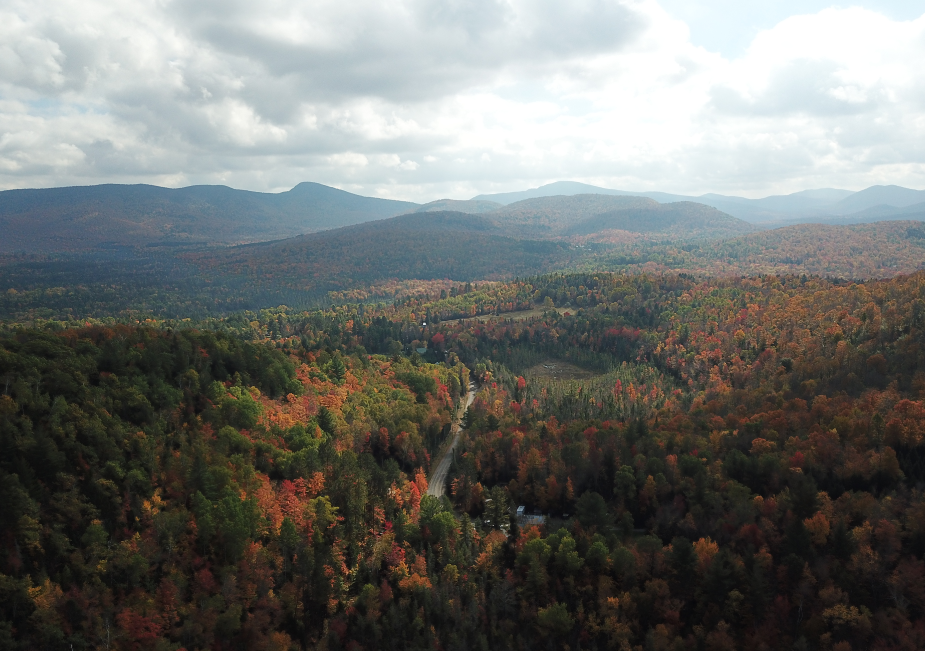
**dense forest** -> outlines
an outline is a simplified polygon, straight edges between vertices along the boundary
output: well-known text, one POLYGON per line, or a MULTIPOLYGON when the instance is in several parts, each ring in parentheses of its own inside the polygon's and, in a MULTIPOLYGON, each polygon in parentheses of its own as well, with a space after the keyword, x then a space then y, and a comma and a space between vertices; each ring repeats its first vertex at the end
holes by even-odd
MULTIPOLYGON (((925 228, 920 221, 893 221, 849 226, 816 224, 804 224, 785 227, 720 241, 685 243, 664 243, 652 245, 626 244, 610 252, 603 252, 588 268, 618 269, 634 273, 671 270, 712 276, 803 273, 854 279, 882 278, 902 273, 910 273, 925 267, 925 228)), ((605 242, 607 238, 596 237, 589 240, 605 242)))
MULTIPOLYGON (((925 230, 920 222, 885 222, 852 226, 798 225, 723 239, 691 240, 699 233, 723 227, 723 222, 696 203, 683 208, 687 226, 677 227, 675 203, 646 211, 653 228, 687 232, 686 237, 613 228, 638 219, 637 209, 592 216, 587 229, 579 223, 574 234, 554 240, 510 237, 523 229, 515 222, 502 228, 486 216, 449 212, 422 212, 274 242, 222 248, 194 248, 161 244, 139 248, 117 247, 91 254, 21 254, 0 256, 0 322, 35 323, 48 321, 83 322, 86 318, 157 319, 212 318, 284 305, 300 311, 338 304, 392 302, 420 295, 420 284, 443 285, 508 281, 543 273, 574 271, 617 271, 629 274, 679 272, 705 278, 765 274, 806 274, 862 280, 913 273, 925 267, 925 230)), ((521 207, 509 214, 527 220, 537 216, 521 207)))
POLYGON ((305 311, 282 307, 192 320, 120 319, 6 325, 0 333, 0 646, 24 649, 496 649, 916 649, 925 647, 925 273, 859 283, 797 274, 705 279, 682 273, 637 274, 588 273, 536 276, 502 284, 423 283, 407 298, 305 311), (433 465, 446 449, 471 379, 476 392, 451 462, 444 498, 427 494, 433 465))

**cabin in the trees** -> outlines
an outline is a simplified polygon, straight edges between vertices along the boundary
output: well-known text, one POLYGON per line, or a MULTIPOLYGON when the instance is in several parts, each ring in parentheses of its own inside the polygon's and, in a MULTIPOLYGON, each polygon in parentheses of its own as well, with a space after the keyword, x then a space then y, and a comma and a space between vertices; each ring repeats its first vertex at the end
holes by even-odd
POLYGON ((531 511, 529 512, 523 504, 517 508, 516 512, 517 522, 520 527, 531 526, 543 526, 546 522, 546 516, 539 514, 535 514, 531 511))

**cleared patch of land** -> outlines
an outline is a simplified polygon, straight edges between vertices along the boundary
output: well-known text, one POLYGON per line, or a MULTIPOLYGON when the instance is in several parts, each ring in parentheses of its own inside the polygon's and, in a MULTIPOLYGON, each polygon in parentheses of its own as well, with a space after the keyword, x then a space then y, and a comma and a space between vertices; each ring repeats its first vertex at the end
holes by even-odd
POLYGON ((523 321, 531 318, 542 317, 545 312, 557 312, 564 315, 567 312, 574 313, 575 308, 550 308, 538 307, 528 310, 506 312, 499 314, 485 314, 476 316, 442 320, 441 323, 454 323, 462 321, 475 321, 483 323, 502 320, 523 321))
POLYGON ((524 377, 538 379, 577 380, 589 380, 601 374, 578 366, 568 362, 554 359, 547 359, 527 369, 524 373, 524 377))

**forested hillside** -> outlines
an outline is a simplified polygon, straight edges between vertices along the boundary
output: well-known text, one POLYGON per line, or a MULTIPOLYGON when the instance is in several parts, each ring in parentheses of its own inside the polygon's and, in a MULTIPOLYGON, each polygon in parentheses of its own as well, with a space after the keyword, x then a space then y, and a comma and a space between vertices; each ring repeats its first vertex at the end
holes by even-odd
POLYGON ((705 205, 691 202, 678 202, 659 205, 652 201, 650 205, 611 210, 583 220, 567 229, 567 235, 588 235, 592 236, 615 230, 649 234, 659 234, 666 238, 676 240, 699 239, 713 239, 753 232, 757 229, 752 225, 705 205))
POLYGON ((556 196, 527 199, 506 205, 489 216, 501 226, 520 237, 555 237, 564 235, 569 228, 585 220, 609 211, 640 207, 647 208, 658 204, 652 200, 640 197, 614 196, 593 194, 582 194, 571 196, 556 196))
POLYGON ((436 201, 424 206, 362 197, 316 184, 302 184, 287 193, 263 194, 206 186, 170 190, 148 186, 107 186, 0 192, 0 222, 6 237, 0 248, 0 322, 80 321, 86 318, 202 318, 285 305, 302 310, 351 301, 391 301, 415 293, 415 287, 436 283, 485 283, 556 271, 681 272, 711 277, 774 273, 801 273, 857 279, 882 278, 915 271, 925 267, 925 237, 920 223, 893 221, 850 226, 809 224, 752 232, 756 227, 702 204, 690 202, 658 203, 645 197, 596 195, 539 197, 501 206, 489 201, 436 201), (225 245, 248 240, 272 240, 234 246, 225 245), (273 239, 308 230, 324 231, 273 239))
POLYGON ((925 267, 925 228, 921 223, 912 221, 892 221, 848 226, 812 224, 790 226, 720 241, 649 246, 625 246, 593 263, 598 268, 636 270, 674 270, 713 276, 724 275, 780 273, 804 273, 856 279, 879 278, 914 272, 925 267))
MULTIPOLYGON (((286 240, 228 248, 168 253, 161 248, 129 253, 12 257, 0 266, 0 320, 29 321, 48 319, 70 321, 87 317, 121 317, 198 318, 285 305, 303 310, 352 300, 381 301, 412 294, 417 285, 506 280, 544 272, 574 270, 640 272, 676 271, 704 276, 777 273, 803 273, 857 279, 890 277, 924 268, 925 240, 920 222, 887 222, 853 226, 799 225, 724 239, 671 240, 673 215, 660 209, 651 219, 664 219, 658 233, 605 230, 594 234, 568 236, 567 241, 515 239, 487 213, 422 212, 286 240)), ((695 220, 690 219, 690 233, 696 232, 695 220)))
POLYGON ((616 196, 593 194, 581 194, 572 196, 558 196, 527 199, 510 204, 486 214, 508 234, 519 238, 560 238, 572 235, 589 235, 617 229, 635 233, 660 234, 666 239, 681 240, 709 237, 726 237, 754 231, 756 227, 703 204, 686 201, 661 204, 652 199, 635 196, 616 196))
POLYGON ((359 196, 315 183, 302 183, 289 191, 276 194, 241 191, 222 186, 197 186, 175 189, 144 185, 107 185, 80 187, 0 191, 0 227, 5 235, 0 242, 0 254, 75 252, 159 246, 223 245, 276 239, 389 217, 413 210, 418 204, 359 196))
POLYGON ((463 283, 381 307, 344 306, 311 313, 282 309, 240 314, 179 328, 161 323, 7 330, 0 341, 0 492, 0 637, 7 648, 319 648, 912 649, 925 647, 925 371, 925 274, 859 284, 800 275, 700 280, 681 274, 631 276, 593 273, 543 276, 478 288, 463 283), (428 475, 471 374, 478 392, 448 478, 448 498, 427 497, 428 475), (537 516, 516 518, 518 504, 537 516))
POLYGON ((227 273, 242 275, 252 281, 273 282, 316 292, 340 291, 393 278, 430 280, 447 278, 457 280, 506 279, 564 267, 584 253, 565 243, 514 239, 506 236, 488 216, 442 211, 414 213, 393 218, 277 242, 239 247, 188 257, 208 274, 227 273))
POLYGON ((405 554, 389 541, 416 535, 429 458, 447 430, 449 408, 467 381, 466 369, 429 366, 321 351, 293 358, 265 346, 248 345, 221 335, 116 327, 49 333, 21 331, 0 343, 4 390, 0 403, 0 435, 5 452, 0 463, 0 536, 5 552, 0 571, 0 644, 5 648, 269 648, 280 649, 330 635, 328 614, 354 599, 354 583, 364 575, 377 586, 378 567, 357 560, 357 554, 405 554), (373 550, 370 529, 383 538, 373 550))

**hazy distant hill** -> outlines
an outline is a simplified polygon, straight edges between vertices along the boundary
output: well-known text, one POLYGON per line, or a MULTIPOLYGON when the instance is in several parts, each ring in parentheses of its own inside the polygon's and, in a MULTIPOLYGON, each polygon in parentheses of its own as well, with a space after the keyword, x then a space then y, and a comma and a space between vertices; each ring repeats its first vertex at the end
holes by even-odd
POLYGON ((414 211, 417 212, 451 211, 475 214, 488 212, 496 210, 502 207, 502 203, 484 200, 460 200, 442 199, 422 205, 414 211))
POLYGON ((637 233, 658 233, 679 240, 713 236, 726 237, 752 231, 754 227, 707 206, 691 203, 661 205, 648 198, 598 195, 579 195, 571 197, 554 197, 524 200, 489 213, 475 214, 452 211, 425 211, 272 242, 252 244, 185 256, 206 270, 246 276, 254 282, 281 283, 305 291, 327 291, 345 289, 389 279, 451 279, 507 278, 561 268, 580 259, 585 260, 592 252, 561 241, 573 234, 586 234, 618 228, 637 233))
POLYGON ((504 204, 509 204, 527 199, 559 195, 596 194, 618 196, 637 196, 649 198, 661 203, 692 201, 710 206, 743 220, 751 222, 778 221, 799 218, 814 218, 829 213, 827 208, 857 193, 851 191, 831 188, 807 190, 787 195, 779 195, 756 199, 711 193, 698 196, 683 195, 656 191, 640 191, 636 192, 604 188, 577 182, 559 181, 524 191, 478 195, 473 199, 494 201, 504 204))
POLYGON ((703 204, 688 202, 661 204, 646 197, 583 194, 571 196, 557 196, 522 200, 485 215, 499 224, 506 233, 515 237, 548 239, 576 235, 587 235, 616 229, 635 233, 660 234, 676 239, 689 239, 703 237, 726 237, 753 231, 755 227, 703 204))
POLYGON ((41 253, 90 251, 102 248, 189 244, 226 244, 276 239, 389 217, 415 209, 419 204, 365 197, 315 183, 302 183, 289 191, 276 194, 244 191, 221 186, 197 186, 175 189, 146 185, 112 185, 5 191, 0 193, 0 253, 23 252, 41 253))
POLYGON ((858 212, 845 215, 841 217, 847 223, 851 221, 859 223, 862 222, 870 222, 888 220, 908 220, 925 221, 925 202, 902 207, 898 207, 879 205, 858 212))
POLYGON ((639 193, 608 189, 583 183, 570 181, 559 181, 528 190, 502 193, 477 195, 473 200, 485 200, 507 205, 529 199, 557 196, 571 196, 581 194, 615 195, 622 196, 628 195, 639 196, 639 193))
POLYGON ((710 193, 691 199, 709 205, 741 219, 755 223, 770 222, 797 218, 810 219, 826 214, 830 206, 853 194, 852 191, 836 189, 813 189, 794 193, 787 195, 777 195, 756 199, 721 195, 710 193))
POLYGON ((823 217, 817 220, 821 223, 846 225, 872 223, 884 221, 925 221, 925 202, 903 207, 898 207, 887 205, 876 205, 856 212, 840 215, 832 215, 823 217))
POLYGON ((925 190, 915 190, 893 185, 886 186, 873 186, 848 196, 827 209, 832 214, 844 215, 879 206, 890 206, 896 208, 903 208, 925 202, 925 190))
POLYGON ((582 194, 570 196, 556 196, 535 198, 518 201, 486 215, 512 236, 526 238, 548 238, 565 236, 570 228, 591 217, 616 210, 657 205, 654 201, 642 197, 628 196, 614 196, 598 194, 582 194))
POLYGON ((667 204, 660 204, 648 199, 649 204, 607 212, 585 219, 567 230, 568 235, 589 235, 610 230, 619 230, 638 233, 657 234, 676 239, 693 239, 727 237, 756 231, 755 226, 706 205, 692 202, 679 202, 667 204))
POLYGON ((497 226, 484 216, 455 212, 424 212, 266 243, 245 245, 187 256, 208 273, 242 274, 257 282, 280 283, 305 291, 327 291, 351 288, 387 279, 439 279, 470 280, 490 278, 507 278, 559 268, 579 253, 576 249, 564 243, 512 239, 501 235, 497 226))
MULTIPOLYGON (((632 208, 654 209, 654 203, 676 206, 656 219, 690 210, 693 204, 708 206, 745 221, 771 223, 860 223, 890 219, 924 219, 925 192, 894 186, 875 186, 859 192, 833 189, 819 189, 757 199, 711 194, 693 197, 661 192, 633 193, 564 180, 526 191, 479 196, 467 201, 444 199, 425 204, 365 197, 315 183, 301 183, 290 191, 274 194, 237 190, 222 186, 199 186, 171 189, 147 185, 116 185, 0 191, 0 253, 78 253, 129 248, 223 245, 274 240, 383 219, 411 212, 451 211, 489 215, 507 236, 523 239, 556 238, 597 228, 590 222, 576 231, 578 223, 605 213, 632 208)), ((693 224, 709 215, 690 215, 690 227, 683 219, 672 226, 680 238, 723 236, 746 230, 731 221, 693 224)), ((629 230, 633 232, 659 232, 644 224, 629 230)), ((624 223, 632 223, 629 213, 622 216, 624 223)))
MULTIPOLYGON (((813 218, 809 223, 814 223, 834 225, 851 225, 868 224, 886 221, 925 221, 925 202, 902 207, 881 204, 869 207, 859 211, 845 214, 829 214, 813 218)), ((779 222, 779 226, 792 225, 802 223, 807 223, 807 219, 803 218, 796 219, 779 222)), ((778 224, 765 224, 765 226, 772 227, 778 224)))

